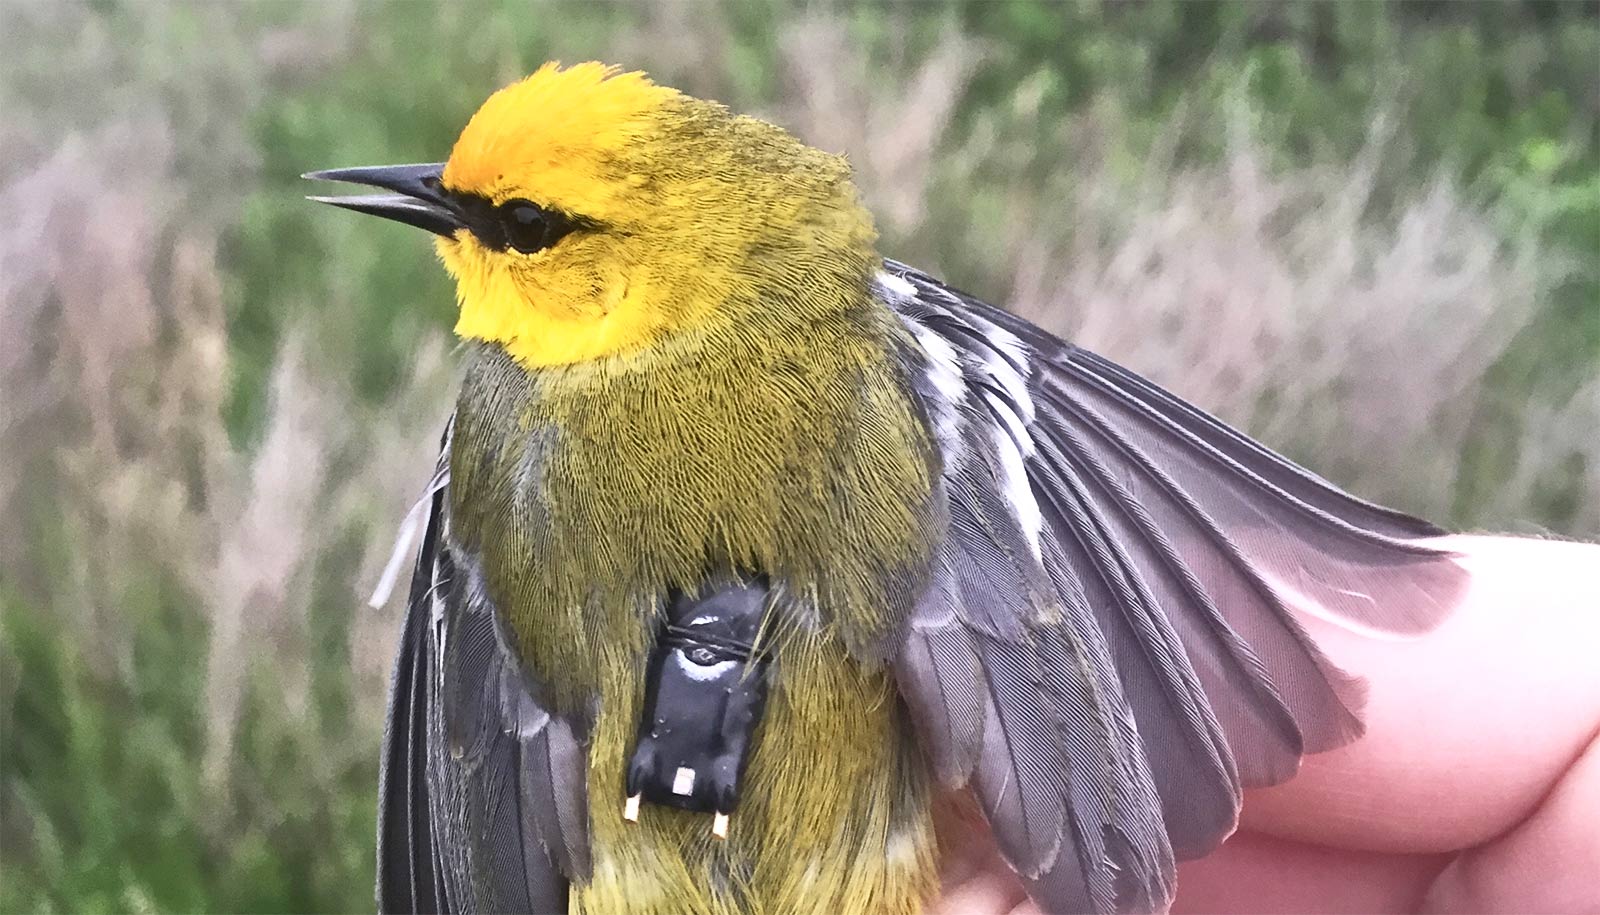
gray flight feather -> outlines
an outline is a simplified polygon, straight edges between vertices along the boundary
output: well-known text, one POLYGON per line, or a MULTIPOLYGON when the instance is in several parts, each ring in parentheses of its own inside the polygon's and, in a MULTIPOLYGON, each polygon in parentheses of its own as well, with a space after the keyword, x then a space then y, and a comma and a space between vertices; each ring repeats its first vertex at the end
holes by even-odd
MULTIPOLYGON (((566 718, 550 714, 540 703, 538 684, 521 669, 497 628, 499 616, 487 597, 473 558, 449 540, 449 505, 445 488, 435 492, 413 582, 391 693, 380 780, 377 900, 381 912, 566 912, 568 880, 587 878, 590 866, 585 780, 586 752, 581 729, 566 718)), ((447 431, 441 466, 449 453, 447 431)))
POLYGON ((1414 518, 1360 501, 1125 369, 898 263, 888 262, 875 289, 910 332, 903 359, 944 463, 942 495, 950 518, 926 593, 905 628, 894 669, 912 719, 943 782, 973 785, 1003 852, 1040 906, 1050 912, 1161 911, 1173 900, 1173 860, 1203 856, 1235 828, 1243 788, 1278 783, 1294 774, 1302 754, 1339 746, 1358 735, 1362 685, 1323 658, 1290 607, 1360 629, 1413 634, 1437 624, 1452 608, 1466 580, 1451 554, 1421 541, 1443 532, 1414 518))

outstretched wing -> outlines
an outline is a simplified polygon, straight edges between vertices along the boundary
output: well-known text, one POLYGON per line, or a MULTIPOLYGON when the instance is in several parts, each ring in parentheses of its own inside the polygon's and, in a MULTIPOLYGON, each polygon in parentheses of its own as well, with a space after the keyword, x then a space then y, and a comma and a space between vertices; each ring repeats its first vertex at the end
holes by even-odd
POLYGON ((539 686, 522 671, 497 631, 497 615, 484 590, 474 559, 451 543, 445 466, 449 450, 449 430, 432 487, 431 509, 413 580, 391 692, 380 775, 377 900, 380 912, 503 912, 566 913, 568 878, 587 879, 589 867, 583 734, 573 721, 548 713, 538 700, 539 686))
POLYGON ((893 261, 879 279, 879 292, 910 329, 912 376, 945 461, 942 483, 950 521, 928 592, 914 612, 895 663, 902 690, 941 778, 949 785, 972 784, 1004 852, 1046 911, 1160 911, 1173 899, 1174 859, 1202 856, 1235 828, 1242 788, 1277 783, 1294 774, 1301 755, 1342 745, 1360 732, 1361 684, 1328 664, 1288 608, 1291 604, 1365 630, 1425 631, 1448 613, 1465 577, 1450 555, 1421 541, 1443 532, 1421 521, 1357 500, 1127 370, 893 261))

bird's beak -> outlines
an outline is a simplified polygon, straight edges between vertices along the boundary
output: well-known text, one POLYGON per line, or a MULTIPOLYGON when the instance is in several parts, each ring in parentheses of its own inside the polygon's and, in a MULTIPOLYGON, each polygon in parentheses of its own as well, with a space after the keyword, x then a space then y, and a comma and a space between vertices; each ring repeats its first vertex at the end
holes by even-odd
POLYGON ((397 193, 344 196, 311 196, 307 199, 395 220, 450 238, 464 224, 460 214, 441 182, 443 163, 343 168, 309 172, 301 176, 307 179, 345 182, 382 188, 397 193))

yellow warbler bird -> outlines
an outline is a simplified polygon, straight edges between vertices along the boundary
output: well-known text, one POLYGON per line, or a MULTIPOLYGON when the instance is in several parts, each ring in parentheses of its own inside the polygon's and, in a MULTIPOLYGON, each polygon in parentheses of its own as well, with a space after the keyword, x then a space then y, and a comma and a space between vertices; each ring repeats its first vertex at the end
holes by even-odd
POLYGON ((905 913, 919 911, 939 886, 931 803, 938 785, 970 790, 1035 901, 1050 912, 1159 911, 1174 898, 1174 860, 1205 854, 1236 827, 1242 789, 1290 778, 1303 754, 1342 745, 1359 733, 1360 686, 1322 658, 1290 606, 1369 631, 1421 632, 1447 614, 1464 578, 1451 556, 1426 544, 1436 527, 1353 498, 1132 373, 880 254, 845 161, 802 144, 781 129, 599 64, 548 66, 493 95, 469 122, 445 164, 339 169, 307 176, 376 186, 389 194, 318 199, 426 228, 457 287, 467 372, 436 475, 391 697, 381 787, 378 899, 383 911, 565 911, 589 913, 905 913))

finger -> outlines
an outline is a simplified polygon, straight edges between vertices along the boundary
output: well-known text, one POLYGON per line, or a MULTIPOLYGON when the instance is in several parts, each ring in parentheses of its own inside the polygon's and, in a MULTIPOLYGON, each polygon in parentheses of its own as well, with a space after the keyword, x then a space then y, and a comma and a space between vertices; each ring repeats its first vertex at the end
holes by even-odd
POLYGON ((1323 912, 1416 913, 1431 882, 1449 860, 1447 855, 1396 855, 1377 852, 1334 849, 1259 834, 1237 833, 1208 857, 1180 865, 1175 913, 1318 913, 1323 912))
POLYGON ((1531 818, 1496 842, 1464 853, 1444 871, 1427 900, 1426 911, 1451 913, 1521 911, 1589 913, 1600 911, 1600 830, 1596 830, 1595 817, 1600 811, 1600 739, 1596 740, 1531 818))
POLYGON ((1461 551, 1473 578, 1460 608, 1441 628, 1416 640, 1386 641, 1362 637, 1314 620, 1308 626, 1334 662, 1368 680, 1367 736, 1343 749, 1307 759, 1300 775, 1284 785, 1250 793, 1244 806, 1243 826, 1257 832, 1346 848, 1403 852, 1446 851, 1481 844, 1510 829, 1532 810, 1579 755, 1600 724, 1600 664, 1594 663, 1593 646, 1600 643, 1600 546, 1506 538, 1458 537, 1447 544, 1461 551))
POLYGON ((940 847, 941 895, 929 915, 1004 915, 1027 902, 1026 892, 1019 879, 1001 857, 991 831, 970 792, 940 790, 934 806, 934 819, 940 847))
POLYGON ((978 871, 965 880, 946 888, 941 897, 930 909, 930 915, 1004 915, 1027 903, 1026 893, 1016 875, 1002 862, 996 860, 993 867, 978 871))

